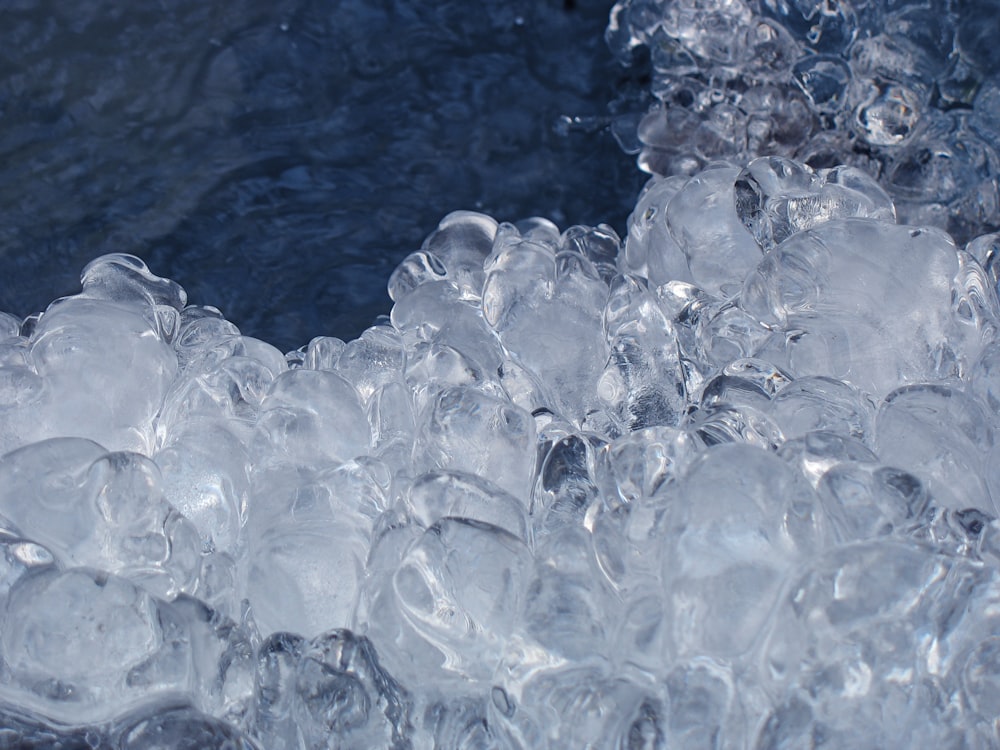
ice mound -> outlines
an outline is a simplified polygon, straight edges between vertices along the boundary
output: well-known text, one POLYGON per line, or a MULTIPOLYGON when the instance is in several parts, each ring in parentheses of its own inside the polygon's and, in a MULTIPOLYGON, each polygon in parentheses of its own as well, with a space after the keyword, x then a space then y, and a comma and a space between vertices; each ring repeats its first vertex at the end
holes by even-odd
POLYGON ((691 175, 716 159, 744 161, 764 154, 790 156, 818 168, 846 163, 869 172, 890 192, 903 222, 941 226, 962 242, 1000 225, 1000 127, 1000 61, 986 20, 998 11, 996 0, 891 2, 856 0, 618 0, 613 9, 605 38, 623 63, 632 64, 640 48, 649 52, 651 108, 641 117, 634 112, 620 117, 616 131, 626 149, 640 153, 639 164, 645 171, 662 175, 691 175))
POLYGON ((84 269, 82 291, 23 321, 4 315, 0 348, 0 744, 106 748, 506 748, 989 748, 1000 744, 1000 523, 997 238, 985 235, 961 249, 942 231, 896 224, 894 203, 871 177, 850 166, 818 171, 776 155, 738 167, 715 163, 691 177, 654 177, 640 197, 623 243, 607 226, 559 229, 541 218, 511 225, 469 212, 452 213, 388 280, 393 312, 351 342, 323 336, 286 355, 239 332, 217 309, 189 304, 184 292, 129 255, 103 256, 84 269))

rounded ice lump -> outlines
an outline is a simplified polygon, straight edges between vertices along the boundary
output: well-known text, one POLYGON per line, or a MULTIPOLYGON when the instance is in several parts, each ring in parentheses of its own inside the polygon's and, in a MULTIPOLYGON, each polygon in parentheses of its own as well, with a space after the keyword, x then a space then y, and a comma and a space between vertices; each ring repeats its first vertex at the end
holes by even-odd
MULTIPOLYGON (((360 748, 713 748, 997 746, 1000 572, 996 238, 982 237, 961 249, 941 230, 896 224, 895 205, 872 179, 850 167, 815 170, 782 156, 651 180, 638 202, 623 243, 608 226, 559 228, 541 218, 510 225, 468 211, 451 214, 389 280, 394 309, 353 342, 321 336, 287 355, 241 332, 216 309, 189 304, 182 290, 130 256, 104 256, 85 269, 82 292, 24 320, 0 319, 0 738, 106 747, 360 748)), ((731 4, 717 4, 719 35, 698 41, 698 54, 727 58, 745 41, 724 35, 731 4)), ((829 25, 821 54, 833 57, 808 75, 837 81, 838 26, 829 25)), ((671 24, 694 17, 679 6, 671 24)))

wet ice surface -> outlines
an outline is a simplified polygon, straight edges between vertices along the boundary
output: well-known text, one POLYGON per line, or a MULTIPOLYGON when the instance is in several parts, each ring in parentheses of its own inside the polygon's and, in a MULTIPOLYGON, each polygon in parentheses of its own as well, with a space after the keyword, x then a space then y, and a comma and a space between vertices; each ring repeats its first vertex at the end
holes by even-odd
POLYGON ((391 305, 384 293, 385 278, 449 210, 474 208, 511 220, 539 213, 565 224, 607 221, 621 231, 642 178, 602 126, 620 69, 601 39, 609 4, 604 0, 514 0, 506 2, 395 0, 181 0, 164 4, 111 0, 13 0, 4 3, 0 35, 0 207, 0 242, 4 271, 0 286, 0 309, 27 316, 75 288, 77 271, 91 259, 107 252, 138 253, 197 297, 221 307, 248 332, 288 350, 324 330, 355 336, 391 305))
POLYGON ((19 42, 4 48, 0 142, 13 176, 0 196, 12 209, 4 229, 11 311, 0 327, 0 745, 82 748, 755 748, 992 748, 1000 744, 1000 481, 996 430, 1000 423, 1000 237, 976 234, 996 224, 995 55, 981 27, 986 5, 630 2, 616 5, 608 39, 619 52, 649 47, 656 109, 640 123, 624 114, 611 127, 655 176, 636 199, 624 242, 603 220, 634 199, 609 157, 604 119, 558 120, 582 112, 604 74, 594 52, 605 17, 589 3, 365 5, 309 3, 176 6, 153 16, 114 2, 90 2, 76 15, 26 2, 3 32, 19 42), (352 340, 324 336, 283 355, 310 334, 347 331, 329 264, 368 266, 388 288, 392 312, 352 340), (48 299, 17 276, 43 255, 62 274, 109 250, 82 270, 82 291, 21 319, 48 299), (382 236, 411 252, 393 271, 366 257, 382 236), (428 217, 475 202, 499 218, 551 215, 508 224, 469 210, 450 213, 426 239, 428 217), (556 34, 561 54, 534 53, 556 34))
POLYGON ((1000 99, 1000 63, 988 22, 998 11, 996 0, 892 2, 857 0, 618 0, 612 11, 606 38, 623 62, 649 68, 648 112, 636 102, 614 129, 625 147, 637 153, 643 170, 660 175, 691 174, 715 159, 746 160, 756 156, 780 154, 823 168, 847 162, 875 176, 892 196, 903 222, 944 227, 962 242, 1000 225, 1000 144, 997 127, 1000 99))
POLYGON ((780 156, 740 165, 715 165, 691 178, 654 178, 639 198, 624 243, 607 226, 560 229, 542 218, 510 225, 473 212, 452 213, 388 279, 393 313, 352 341, 323 336, 284 356, 128 255, 106 255, 86 266, 80 294, 53 302, 40 317, 0 319, 0 442, 0 736, 33 746, 132 748, 603 748, 994 747, 998 744, 1000 553, 996 430, 1000 424, 994 237, 959 247, 941 230, 896 224, 894 205, 875 181, 850 167, 817 172, 780 156))

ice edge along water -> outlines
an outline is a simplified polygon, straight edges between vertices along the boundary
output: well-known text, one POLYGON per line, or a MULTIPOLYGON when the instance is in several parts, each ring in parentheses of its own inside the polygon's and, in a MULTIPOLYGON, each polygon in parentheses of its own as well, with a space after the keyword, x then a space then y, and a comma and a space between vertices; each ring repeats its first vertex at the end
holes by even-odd
POLYGON ((390 277, 393 313, 351 342, 319 337, 288 356, 241 333, 214 308, 187 304, 185 292, 131 256, 104 256, 83 270, 82 291, 23 321, 6 316, 0 353, 2 393, 0 699, 8 736, 24 743, 46 737, 107 747, 486 747, 511 748, 995 746, 1000 712, 996 429, 1000 415, 996 236, 983 236, 961 250, 940 230, 896 225, 893 203, 873 179, 851 166, 816 171, 783 157, 766 157, 741 168, 718 163, 690 178, 653 178, 639 199, 624 244, 608 227, 559 229, 541 218, 512 226, 469 212, 453 213, 390 277))

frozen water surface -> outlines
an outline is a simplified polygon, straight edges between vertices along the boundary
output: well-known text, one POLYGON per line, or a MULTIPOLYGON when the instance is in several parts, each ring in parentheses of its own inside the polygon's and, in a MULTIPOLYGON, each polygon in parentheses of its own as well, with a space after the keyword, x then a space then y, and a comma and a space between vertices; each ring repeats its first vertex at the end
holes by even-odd
MULTIPOLYGON (((647 162, 674 166, 638 194, 622 240, 610 224, 568 226, 535 216, 514 223, 465 209, 450 214, 385 277, 393 309, 353 339, 330 329, 284 355, 133 254, 102 254, 82 269, 81 290, 28 317, 0 314, 0 746, 51 748, 472 749, 997 748, 1000 744, 1000 384, 997 234, 965 238, 990 223, 945 196, 984 196, 950 175, 995 185, 996 173, 930 158, 938 190, 930 203, 891 181, 943 116, 978 131, 963 159, 993 148, 984 121, 996 59, 963 7, 654 2, 618 3, 608 28, 612 42, 651 47, 657 108, 638 131, 647 162), (815 118, 815 136, 847 163, 805 162, 781 132, 783 112, 815 118), (749 123, 769 148, 727 151, 719 138, 744 120, 752 100, 774 105, 773 130, 749 123), (669 86, 705 83, 706 65, 728 88, 708 112, 669 86), (650 122, 662 116, 691 127, 668 143, 650 122)), ((372 77, 406 65, 392 44, 362 55, 372 77)), ((221 39, 218 64, 193 78, 221 86, 236 52, 221 39)), ((611 126, 625 143, 627 117, 611 126)))
POLYGON ((0 590, 0 705, 12 737, 126 747, 404 748, 884 747, 904 736, 908 747, 991 747, 997 744, 996 613, 1000 590, 995 365, 999 316, 986 237, 961 250, 943 231, 896 224, 892 203, 869 178, 775 158, 741 167, 712 167, 688 180, 656 177, 640 198, 624 243, 607 226, 559 229, 543 219, 509 225, 469 212, 453 213, 392 278, 393 313, 352 341, 321 337, 284 356, 154 274, 136 256, 104 255, 85 268, 82 291, 7 329, 3 342, 2 583, 0 590), (687 278, 657 281, 644 275, 668 252, 687 278), (744 261, 712 262, 713 241, 744 252, 744 261))

